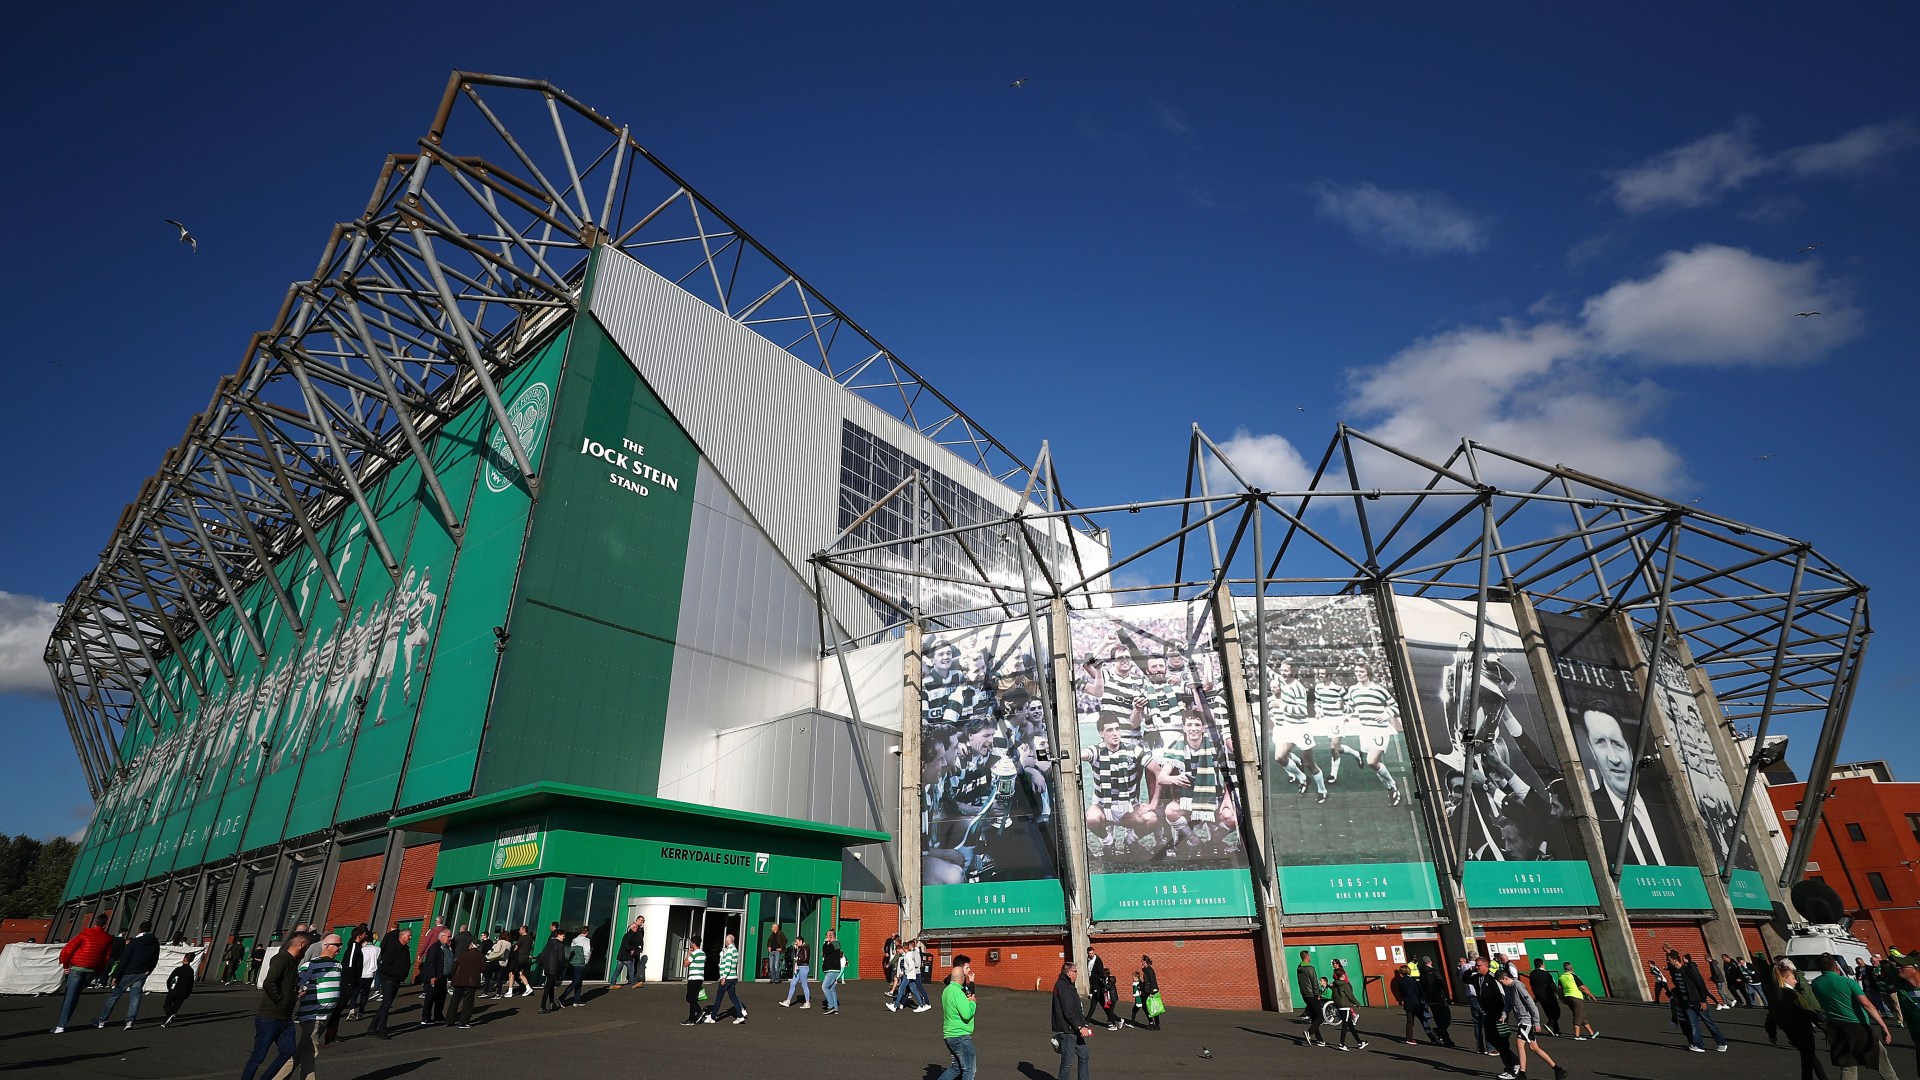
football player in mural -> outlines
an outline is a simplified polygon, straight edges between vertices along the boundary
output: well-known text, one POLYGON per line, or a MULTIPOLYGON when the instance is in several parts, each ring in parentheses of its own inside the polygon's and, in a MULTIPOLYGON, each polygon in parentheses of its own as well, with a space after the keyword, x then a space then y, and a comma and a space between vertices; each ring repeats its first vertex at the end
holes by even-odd
POLYGON ((1209 730, 1205 716, 1195 707, 1184 717, 1182 743, 1154 752, 1156 768, 1152 768, 1153 802, 1166 826, 1166 838, 1154 858, 1163 858, 1176 850, 1195 855, 1212 855, 1238 849, 1238 820, 1229 780, 1228 756, 1209 730))
POLYGON ((1282 764, 1289 779, 1297 785, 1303 798, 1311 785, 1319 802, 1324 803, 1327 798, 1325 779, 1314 753, 1316 742, 1311 713, 1312 696, 1307 684, 1298 676, 1292 661, 1282 661, 1272 685, 1273 760, 1282 764))
POLYGON ((1141 797, 1147 755, 1138 742, 1124 739, 1124 726, 1118 718, 1102 715, 1099 743, 1081 750, 1082 760, 1092 765, 1092 780, 1086 814, 1090 847, 1096 855, 1116 856, 1125 854, 1155 829, 1159 820, 1155 808, 1141 797))
POLYGON ((1383 761, 1391 740, 1393 719, 1398 717, 1399 707, 1390 689, 1374 679, 1368 665, 1358 663, 1353 670, 1354 683, 1344 693, 1345 719, 1350 722, 1334 738, 1330 749, 1332 757, 1330 782, 1337 782, 1343 757, 1351 757, 1360 762, 1380 780, 1390 794, 1390 805, 1398 805, 1402 799, 1396 781, 1383 761), (1350 743, 1350 739, 1361 744, 1358 750, 1350 743))

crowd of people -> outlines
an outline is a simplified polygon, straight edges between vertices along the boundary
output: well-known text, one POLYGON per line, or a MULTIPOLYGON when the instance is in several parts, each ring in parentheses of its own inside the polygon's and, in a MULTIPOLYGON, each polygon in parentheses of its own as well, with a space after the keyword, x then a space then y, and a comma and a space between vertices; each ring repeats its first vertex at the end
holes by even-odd
MULTIPOLYGON (((294 1080, 314 1076, 321 1049, 339 1039, 341 1022, 367 1020, 370 1037, 393 1037, 392 1013, 407 985, 420 988, 420 1027, 472 1028, 477 1000, 532 996, 536 977, 542 989, 541 1014, 584 1005, 583 986, 594 946, 588 928, 570 931, 553 922, 542 938, 525 927, 475 935, 436 924, 417 951, 409 929, 395 927, 378 936, 363 925, 343 935, 297 925, 263 961, 253 1041, 241 1080, 274 1075, 291 1060, 294 1080)), ((1691 955, 1670 949, 1662 962, 1649 962, 1650 982, 1688 1052, 1727 1052, 1731 1045, 1712 1015, 1725 1009, 1762 1009, 1769 1040, 1784 1038, 1798 1052, 1802 1080, 1827 1080, 1829 1064, 1846 1080, 1869 1068, 1889 1080, 1897 1076, 1889 1049, 1896 1024, 1920 1034, 1920 955, 1880 954, 1852 963, 1828 954, 1803 971, 1792 960, 1720 955, 1702 968, 1691 955)), ((1425 955, 1398 965, 1385 985, 1404 1016, 1401 1042, 1470 1051, 1499 1059, 1499 1080, 1524 1080, 1531 1065, 1561 1080, 1569 1071, 1545 1039, 1589 1042, 1601 1038, 1587 1009, 1600 996, 1568 962, 1552 966, 1496 952, 1460 961, 1450 972, 1425 955)), ((1108 1029, 1161 1030, 1165 1008, 1150 955, 1131 973, 1132 1014, 1119 1017, 1120 979, 1096 948, 1086 950, 1088 995, 1083 1003, 1076 984, 1082 966, 1071 957, 1061 966, 1051 1004, 1051 1039, 1061 1058, 1060 1080, 1091 1075, 1088 1044, 1099 1011, 1108 1029)), ((99 982, 108 990, 93 1026, 105 1027, 125 999, 124 1027, 136 1025, 144 986, 159 964, 162 949, 147 923, 117 940, 99 917, 59 953, 67 981, 54 1034, 68 1030, 84 987, 99 982)), ((954 955, 936 1002, 924 985, 935 964, 924 942, 894 936, 882 946, 886 1007, 893 1012, 941 1010, 942 1035, 951 1063, 941 1080, 973 1080, 976 1062, 972 1038, 978 1008, 969 956, 954 955)), ((1361 1028, 1365 978, 1335 957, 1323 971, 1312 950, 1301 950, 1293 978, 1308 1046, 1362 1051, 1370 1045, 1361 1028)), ((818 973, 824 1016, 839 1014, 841 981, 852 961, 831 929, 816 950, 800 932, 789 938, 776 927, 768 939, 767 976, 788 983, 779 1007, 812 1009, 811 981, 818 973)), ((737 988, 745 967, 737 936, 728 932, 717 956, 718 978, 709 1002, 707 953, 697 940, 685 943, 686 1026, 749 1018, 737 988)), ((617 946, 612 990, 644 981, 644 919, 635 918, 617 946)), ((171 1025, 194 991, 199 953, 187 951, 167 974, 162 1027, 171 1025)), ((259 966, 229 948, 221 957, 221 982, 259 966)))

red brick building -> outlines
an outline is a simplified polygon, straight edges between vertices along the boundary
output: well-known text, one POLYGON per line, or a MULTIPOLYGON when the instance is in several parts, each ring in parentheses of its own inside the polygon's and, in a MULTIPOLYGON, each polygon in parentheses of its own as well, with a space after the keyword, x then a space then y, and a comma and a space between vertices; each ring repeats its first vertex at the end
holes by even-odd
MULTIPOLYGON (((1903 952, 1920 947, 1920 848, 1920 783, 1897 783, 1885 762, 1873 761, 1838 767, 1818 824, 1804 876, 1831 885, 1854 918, 1852 932, 1876 951, 1898 946, 1903 952)), ((1806 788, 1806 783, 1771 784, 1767 789, 1784 841, 1791 841, 1806 788)))

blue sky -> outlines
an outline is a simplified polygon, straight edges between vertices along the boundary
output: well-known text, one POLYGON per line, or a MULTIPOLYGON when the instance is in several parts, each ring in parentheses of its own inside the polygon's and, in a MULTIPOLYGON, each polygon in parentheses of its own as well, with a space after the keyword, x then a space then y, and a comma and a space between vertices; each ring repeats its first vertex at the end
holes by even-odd
POLYGON ((453 67, 546 78, 634 130, 637 138, 1018 451, 1049 438, 1079 502, 1178 492, 1188 424, 1197 422, 1280 481, 1343 420, 1413 448, 1446 447, 1465 435, 1640 484, 1805 540, 1873 587, 1876 632, 1846 749, 1920 779, 1913 749, 1896 744, 1916 681, 1910 456, 1920 275, 1920 75, 1912 62, 1920 19, 1907 5, 1421 5, 698 5, 698 11, 579 5, 530 17, 524 4, 332 5, 319 10, 44 7, 10 26, 10 256, 1 267, 11 388, 0 499, 0 715, 14 765, 0 791, 0 831, 56 835, 81 826, 88 798, 38 660, 49 609, 89 567, 121 510, 275 311, 289 281, 309 275, 331 224, 360 210, 383 157, 418 138, 453 67), (175 242, 163 218, 186 220, 202 242, 196 257, 175 242))

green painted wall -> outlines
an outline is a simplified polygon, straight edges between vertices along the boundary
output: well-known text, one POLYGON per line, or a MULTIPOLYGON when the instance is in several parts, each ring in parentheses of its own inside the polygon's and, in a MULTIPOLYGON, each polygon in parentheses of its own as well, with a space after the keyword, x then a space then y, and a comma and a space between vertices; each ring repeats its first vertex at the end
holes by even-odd
POLYGON ((475 790, 480 795, 556 777, 584 786, 646 794, 656 790, 699 452, 595 321, 583 317, 576 326, 554 418, 552 445, 534 518, 475 790))
MULTIPOLYGON (((532 500, 503 436, 490 425, 486 434, 486 450, 466 522, 466 531, 446 600, 446 612, 432 661, 439 678, 430 680, 415 729, 398 803, 402 809, 470 791, 499 655, 494 627, 501 625, 513 588, 532 500)), ((537 469, 549 444, 555 392, 567 341, 564 335, 502 381, 501 393, 525 449, 537 469)))
MULTIPOLYGON (((195 633, 178 654, 163 657, 140 697, 162 728, 156 736, 143 715, 124 737, 121 752, 132 774, 100 801, 68 882, 68 897, 91 894, 398 808, 403 798, 425 803, 469 791, 496 657, 491 630, 505 615, 528 515, 528 499, 512 468, 484 469, 495 427, 485 400, 475 400, 431 437, 429 451, 456 513, 468 519, 465 543, 459 546, 431 497, 417 462, 403 460, 366 491, 377 522, 402 569, 398 584, 376 557, 365 518, 352 506, 319 527, 320 543, 348 598, 344 613, 328 592, 313 553, 303 544, 282 558, 273 571, 296 603, 306 631, 296 636, 264 580, 243 588, 239 605, 209 615, 210 639, 195 633), (241 630, 241 611, 257 626, 267 653, 262 662, 241 630), (207 690, 203 701, 182 668, 190 662, 207 690), (225 655, 235 672, 227 679, 214 658, 225 655), (163 682, 173 692, 178 715, 159 691, 163 682), (450 684, 422 704, 437 683, 450 684), (428 680, 444 666, 446 679, 428 680), (434 655, 442 642, 452 655, 434 655)), ((502 381, 510 408, 544 394, 549 406, 567 341, 563 332, 502 381)))

